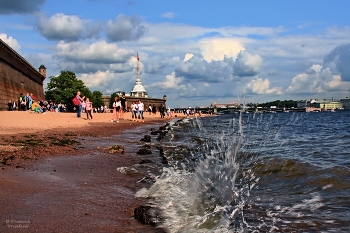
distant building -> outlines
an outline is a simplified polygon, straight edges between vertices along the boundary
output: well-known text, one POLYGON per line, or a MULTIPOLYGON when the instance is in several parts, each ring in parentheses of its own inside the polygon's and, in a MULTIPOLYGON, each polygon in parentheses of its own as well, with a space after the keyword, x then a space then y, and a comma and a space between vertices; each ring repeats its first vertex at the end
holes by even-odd
POLYGON ((313 99, 311 100, 301 100, 297 101, 297 108, 301 108, 314 107, 311 105, 319 100, 313 99))
POLYGON ((224 104, 220 104, 213 102, 210 107, 213 108, 231 108, 236 107, 239 105, 237 104, 239 103, 235 102, 224 104))
POLYGON ((7 104, 10 100, 17 102, 20 94, 32 93, 37 100, 44 100, 44 92, 43 83, 46 77, 46 68, 43 64, 37 70, 30 64, 20 55, 8 45, 0 39, 0 110, 8 110, 7 104))
POLYGON ((321 101, 313 103, 313 107, 318 108, 322 108, 320 109, 326 110, 339 109, 343 108, 343 103, 338 101, 331 101, 323 100, 325 101, 321 101))
MULTIPOLYGON (((146 90, 143 86, 141 82, 140 67, 140 59, 138 54, 137 52, 136 77, 136 82, 130 94, 125 94, 125 93, 126 92, 118 91, 117 93, 120 97, 123 93, 126 97, 127 103, 127 107, 129 110, 132 103, 132 102, 136 102, 136 103, 140 100, 142 101, 145 107, 146 111, 148 107, 150 105, 155 105, 158 109, 162 104, 166 105, 167 96, 165 94, 162 99, 160 98, 155 98, 149 97, 147 92, 146 90)), ((111 95, 103 95, 103 100, 106 105, 109 106, 109 103, 111 95)))
POLYGON ((344 110, 350 110, 350 98, 349 97, 345 97, 347 98, 343 99, 340 101, 343 105, 344 110))

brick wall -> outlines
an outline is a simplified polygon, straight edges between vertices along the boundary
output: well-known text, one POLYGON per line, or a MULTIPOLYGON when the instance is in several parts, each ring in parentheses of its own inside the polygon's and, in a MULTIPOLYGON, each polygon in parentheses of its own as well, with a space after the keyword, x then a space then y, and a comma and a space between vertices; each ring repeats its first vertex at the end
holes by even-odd
POLYGON ((0 41, 0 110, 8 110, 7 104, 10 100, 17 101, 20 94, 33 93, 37 100, 44 100, 44 95, 43 82, 45 78, 41 73, 34 68, 22 57, 1 40, 0 41))

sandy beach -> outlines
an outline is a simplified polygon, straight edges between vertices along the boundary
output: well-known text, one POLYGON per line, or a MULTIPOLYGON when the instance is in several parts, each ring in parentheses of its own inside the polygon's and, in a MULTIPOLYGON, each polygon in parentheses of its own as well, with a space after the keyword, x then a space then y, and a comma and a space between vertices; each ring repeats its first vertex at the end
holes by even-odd
POLYGON ((131 121, 131 113, 124 113, 124 120, 111 123, 112 113, 95 113, 92 120, 87 120, 84 113, 82 118, 77 118, 75 113, 57 113, 51 112, 43 114, 27 112, 9 111, 0 113, 0 143, 1 169, 0 176, 1 194, 0 232, 165 232, 155 227, 139 223, 134 217, 134 209, 146 202, 133 196, 136 191, 148 185, 137 181, 143 177, 139 174, 129 175, 120 172, 115 168, 122 167, 128 167, 140 162, 140 156, 136 156, 135 148, 126 143, 125 154, 111 154, 96 147, 92 140, 103 141, 107 145, 115 144, 115 138, 110 138, 111 135, 117 135, 119 139, 123 139, 123 133, 137 127, 151 128, 154 124, 165 124, 170 118, 161 119, 159 115, 150 116, 146 112, 144 122, 131 121))

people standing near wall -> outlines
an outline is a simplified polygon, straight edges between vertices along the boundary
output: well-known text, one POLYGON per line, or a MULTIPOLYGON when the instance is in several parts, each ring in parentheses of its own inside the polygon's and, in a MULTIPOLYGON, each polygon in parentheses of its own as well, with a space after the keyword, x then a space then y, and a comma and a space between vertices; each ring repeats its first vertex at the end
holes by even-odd
POLYGON ((13 101, 13 108, 12 108, 14 111, 17 110, 18 105, 17 105, 16 101, 13 101))
POLYGON ((18 110, 26 111, 26 104, 24 96, 21 92, 20 95, 18 99, 18 104, 19 108, 18 110))
POLYGON ((124 120, 124 113, 127 112, 127 107, 126 109, 127 103, 126 103, 127 101, 125 95, 125 93, 123 93, 120 100, 121 104, 121 108, 120 115, 121 113, 120 119, 123 120, 124 120))
POLYGON ((93 119, 92 114, 92 102, 90 102, 89 98, 86 98, 85 105, 85 109, 87 116, 87 120, 91 120, 93 119))
POLYGON ((82 94, 80 93, 82 92, 78 91, 75 98, 78 100, 77 105, 75 105, 77 113, 77 117, 80 118, 81 118, 82 106, 83 98, 84 100, 85 96, 83 97, 79 96, 82 94))
POLYGON ((163 104, 159 107, 160 117, 163 118, 164 118, 165 114, 165 105, 163 104))
POLYGON ((144 105, 140 99, 139 102, 137 106, 138 106, 138 119, 142 119, 144 123, 144 118, 143 114, 144 110, 144 105))
POLYGON ((35 99, 35 95, 34 97, 33 93, 30 93, 30 96, 33 102, 35 99))
POLYGON ((26 105, 26 109, 31 109, 32 102, 32 98, 30 96, 28 92, 27 95, 25 97, 26 105))
POLYGON ((8 107, 8 110, 11 111, 13 110, 13 105, 12 100, 9 100, 8 105, 7 103, 8 107))

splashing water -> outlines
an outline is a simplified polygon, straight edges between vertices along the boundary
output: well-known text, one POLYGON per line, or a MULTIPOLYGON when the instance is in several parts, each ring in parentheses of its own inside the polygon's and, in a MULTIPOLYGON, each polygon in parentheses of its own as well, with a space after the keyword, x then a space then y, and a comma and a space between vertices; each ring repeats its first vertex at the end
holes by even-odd
MULTIPOLYGON (((328 176, 333 175, 348 177, 349 173, 346 169, 337 167, 333 169, 325 170, 325 166, 331 162, 324 160, 316 162, 313 157, 304 155, 310 150, 304 148, 318 135, 305 125, 310 124, 310 115, 290 113, 290 115, 236 114, 232 117, 193 119, 185 121, 183 126, 173 126, 169 135, 170 141, 163 144, 176 145, 176 150, 166 153, 170 166, 163 169, 163 173, 149 189, 140 190, 136 196, 151 197, 153 206, 161 210, 162 219, 158 224, 169 232, 297 232, 309 232, 309 225, 317 232, 328 232, 335 225, 347 227, 343 212, 339 211, 333 217, 320 215, 326 208, 326 201, 331 199, 325 195, 333 195, 332 190, 336 188, 341 189, 350 188, 350 182, 344 181, 339 184, 333 183, 327 178, 321 178, 325 171, 328 176), (177 138, 182 144, 175 142, 177 138)), ((326 211, 330 213, 335 209, 334 205, 326 211)), ((348 137, 340 137, 344 140, 348 137)))
POLYGON ((217 137, 212 138, 195 149, 191 151, 187 158, 186 162, 180 164, 181 169, 177 166, 169 168, 164 168, 163 174, 159 177, 155 183, 150 189, 139 191, 138 196, 149 196, 153 198, 156 206, 162 210, 162 214, 164 218, 161 226, 166 228, 171 232, 206 232, 210 230, 214 232, 223 232, 223 230, 238 229, 243 230, 245 226, 243 214, 243 208, 246 199, 249 195, 249 189, 254 186, 254 177, 251 171, 245 171, 244 176, 240 170, 240 163, 244 160, 245 154, 240 154, 241 158, 238 156, 244 135, 240 116, 237 121, 231 120, 229 125, 231 129, 217 134, 202 127, 202 123, 197 117, 192 121, 193 127, 201 131, 205 134, 210 134, 217 137), (192 161, 196 159, 195 166, 192 161), (240 179, 238 184, 237 182, 238 177, 240 179))

